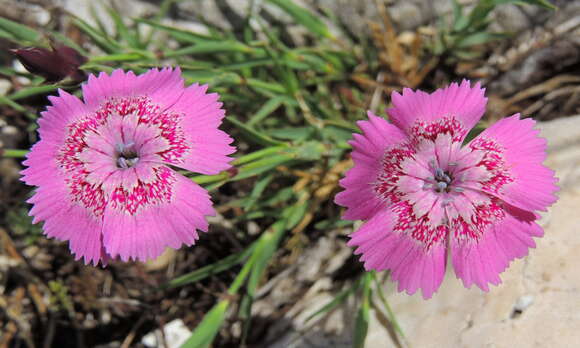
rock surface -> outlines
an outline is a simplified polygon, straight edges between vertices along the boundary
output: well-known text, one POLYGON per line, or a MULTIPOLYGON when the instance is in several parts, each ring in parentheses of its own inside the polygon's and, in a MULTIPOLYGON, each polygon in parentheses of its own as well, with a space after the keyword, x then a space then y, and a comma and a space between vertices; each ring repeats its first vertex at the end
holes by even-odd
MULTIPOLYGON (((265 1, 227 0, 205 0, 203 1, 176 1, 169 13, 178 25, 188 26, 194 23, 208 22, 226 29, 234 31, 242 25, 247 14, 251 11, 260 13, 266 21, 275 24, 283 24, 293 37, 306 34, 305 32, 291 33, 298 28, 290 18, 276 7, 265 1)), ((106 13, 104 7, 111 6, 115 8, 124 16, 129 18, 156 13, 161 0, 0 0, 0 5, 4 5, 7 17, 20 20, 29 24, 43 26, 50 22, 55 9, 61 8, 94 24, 93 9, 98 13, 106 13)), ((306 7, 313 11, 328 12, 334 13, 340 24, 356 37, 362 38, 368 35, 368 21, 381 22, 377 9, 375 0, 293 0, 296 4, 306 7)), ((451 15, 451 0, 383 0, 398 30, 411 30, 423 25, 431 24, 440 17, 451 15)), ((544 23, 551 15, 550 11, 533 6, 501 5, 491 14, 494 18, 494 30, 515 33, 544 23)), ((564 7, 578 0, 549 0, 557 6, 564 7)), ((466 6, 466 11, 472 7, 476 0, 459 0, 460 3, 466 6)), ((100 18, 107 25, 113 25, 112 20, 105 15, 100 18)))
MULTIPOLYGON (((578 231, 578 207, 580 203, 580 115, 540 124, 543 136, 547 138, 549 144, 547 165, 556 170, 561 190, 558 194, 561 199, 540 219, 546 235, 536 241, 537 245, 526 258, 514 261, 501 276, 503 283, 485 293, 476 288, 465 289, 449 269, 441 287, 431 300, 424 301, 419 293, 412 296, 396 292, 392 282, 385 283, 388 300, 405 334, 407 342, 401 345, 412 347, 572 347, 580 342, 580 275, 577 269, 580 258, 580 235, 578 231)), ((295 317, 295 327, 302 328, 288 334, 270 347, 351 347, 354 311, 350 304, 334 313, 322 323, 313 327, 305 328, 300 315, 295 317), (334 331, 327 328, 334 327, 334 331)), ((371 318, 366 347, 397 347, 386 327, 382 325, 375 311, 371 311, 371 318)), ((306 311, 312 312, 326 303, 333 294, 321 293, 317 295, 319 302, 312 301, 306 311)))

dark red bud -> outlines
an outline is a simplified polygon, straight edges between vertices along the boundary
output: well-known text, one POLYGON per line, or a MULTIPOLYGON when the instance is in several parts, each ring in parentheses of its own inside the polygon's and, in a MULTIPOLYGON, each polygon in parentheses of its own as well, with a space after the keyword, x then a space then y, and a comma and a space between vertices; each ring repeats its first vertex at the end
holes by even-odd
POLYGON ((86 62, 87 58, 78 53, 76 50, 64 45, 52 46, 52 50, 39 47, 20 48, 12 51, 27 70, 33 74, 44 77, 48 83, 52 83, 62 80, 67 77, 70 77, 77 82, 84 80, 86 76, 83 71, 79 70, 78 67, 86 62))
POLYGON ((61 58, 76 68, 88 61, 88 59, 79 53, 74 49, 65 45, 60 44, 56 45, 50 45, 59 58, 61 58))

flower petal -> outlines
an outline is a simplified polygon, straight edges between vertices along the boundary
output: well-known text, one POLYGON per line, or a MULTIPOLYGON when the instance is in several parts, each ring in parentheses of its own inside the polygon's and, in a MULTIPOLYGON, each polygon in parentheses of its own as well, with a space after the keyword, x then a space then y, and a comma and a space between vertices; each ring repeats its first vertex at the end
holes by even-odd
POLYGON ((444 278, 446 263, 446 251, 444 241, 432 244, 428 250, 420 243, 401 233, 392 232, 396 216, 391 209, 386 209, 379 212, 352 234, 348 245, 357 247, 355 254, 362 254, 361 260, 366 270, 375 270, 379 271, 387 269, 392 270, 391 277, 398 283, 398 291, 405 291, 411 295, 421 288, 424 299, 428 299, 440 286, 444 278))
POLYGON ((376 213, 385 204, 374 191, 372 184, 376 182, 381 166, 382 158, 387 147, 402 142, 405 137, 401 131, 383 119, 368 112, 369 121, 361 121, 357 123, 364 134, 354 134, 354 140, 349 142, 353 147, 352 157, 354 161, 354 165, 340 182, 340 186, 346 189, 335 196, 335 203, 348 208, 342 217, 348 220, 367 219, 376 213))
POLYGON ((165 68, 161 70, 152 69, 144 74, 137 76, 131 71, 125 72, 120 69, 114 70, 111 75, 101 72, 97 77, 91 74, 88 79, 88 82, 82 86, 84 102, 91 108, 95 108, 108 99, 114 97, 148 96, 156 104, 166 108, 174 104, 179 98, 184 90, 184 84, 180 69, 165 68))
POLYGON ((555 193, 559 188, 555 185, 557 181, 554 175, 554 171, 544 166, 543 163, 546 158, 546 140, 538 136, 539 130, 534 129, 535 121, 531 119, 519 120, 519 113, 510 117, 502 119, 484 131, 468 145, 487 139, 494 141, 503 148, 503 158, 505 166, 513 180, 501 188, 497 193, 483 187, 483 191, 495 195, 511 205, 530 211, 544 211, 557 200, 555 193))
POLYGON ((57 151, 67 136, 67 125, 72 121, 88 113, 89 111, 80 99, 62 90, 59 90, 59 97, 54 96, 48 97, 53 106, 48 106, 46 111, 42 112, 39 121, 38 119, 39 126, 38 130, 41 140, 32 147, 31 151, 27 155, 27 159, 22 163, 28 167, 20 172, 23 176, 21 180, 30 185, 39 185, 39 183, 44 182, 47 174, 44 170, 50 170, 56 174, 56 164, 55 159, 57 151))
POLYGON ((430 122, 438 120, 445 116, 450 116, 454 117, 461 122, 466 132, 475 126, 484 113, 487 100, 484 96, 484 90, 478 83, 472 88, 469 81, 463 80, 461 84, 453 83, 445 89, 439 89, 433 93, 429 94, 419 90, 415 91, 407 88, 404 89, 402 95, 394 91, 391 96, 394 107, 386 110, 393 124, 408 133, 411 127, 418 121, 430 122))
POLYGON ((218 129, 226 112, 221 108, 222 103, 218 102, 218 95, 214 93, 206 94, 207 86, 195 84, 187 88, 176 103, 171 106, 171 110, 185 115, 181 118, 180 125, 184 130, 186 141, 191 145, 191 149, 186 157, 181 162, 169 163, 191 171, 209 175, 216 174, 232 166, 228 163, 233 159, 227 156, 235 151, 235 147, 229 146, 233 139, 226 133, 218 129))
POLYGON ((86 209, 75 203, 73 203, 64 198, 68 196, 67 190, 60 178, 50 177, 51 183, 44 183, 41 187, 37 188, 35 194, 26 202, 34 204, 29 214, 34 217, 33 223, 44 221, 43 232, 49 237, 55 238, 62 241, 69 241, 69 247, 72 253, 75 254, 75 261, 83 257, 85 265, 91 263, 97 265, 99 261, 103 262, 104 254, 104 250, 102 246, 101 224, 99 219, 95 217, 86 209))
POLYGON ((538 217, 534 214, 506 204, 506 217, 498 223, 489 227, 478 241, 452 238, 450 245, 452 257, 452 261, 456 276, 462 280, 465 287, 469 287, 474 284, 484 291, 489 291, 488 283, 499 285, 501 281, 499 274, 507 268, 512 259, 525 257, 528 253, 528 249, 536 246, 532 237, 539 237, 544 234, 541 228, 535 221, 538 217))
POLYGON ((199 238, 196 229, 206 232, 208 228, 208 223, 204 216, 214 216, 215 214, 208 192, 191 180, 175 173, 176 182, 172 187, 173 193, 171 201, 166 203, 145 206, 133 215, 121 210, 108 207, 105 212, 103 226, 103 241, 104 247, 108 254, 114 258, 118 256, 124 261, 131 259, 144 261, 158 257, 166 247, 179 248, 184 244, 191 245, 199 238))

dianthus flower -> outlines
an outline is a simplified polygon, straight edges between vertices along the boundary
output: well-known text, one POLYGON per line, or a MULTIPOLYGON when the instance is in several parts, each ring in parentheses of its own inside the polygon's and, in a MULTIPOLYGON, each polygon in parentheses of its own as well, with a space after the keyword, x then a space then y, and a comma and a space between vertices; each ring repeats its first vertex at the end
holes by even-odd
POLYGON ((533 127, 535 123, 532 119, 520 119, 518 114, 503 119, 488 128, 467 144, 463 145, 466 136, 483 115, 487 100, 479 83, 472 88, 466 80, 459 85, 455 84, 430 94, 405 88, 402 94, 392 93, 393 108, 387 110, 392 123, 368 112, 369 120, 357 122, 363 133, 354 135, 352 141, 354 166, 339 183, 345 190, 337 195, 335 202, 347 208, 344 219, 367 221, 351 237, 349 244, 356 247, 367 270, 391 270, 391 277, 398 282, 398 290, 412 294, 421 288, 424 298, 430 298, 442 283, 449 253, 456 274, 467 288, 474 284, 486 292, 490 283, 496 285, 501 282, 499 276, 513 259, 527 255, 529 248, 536 246, 532 237, 541 237, 544 231, 536 222, 538 214, 556 201, 554 172, 543 165, 546 155, 546 142, 533 127))
POLYGON ((182 244, 193 245, 198 237, 196 230, 207 231, 208 225, 205 216, 215 215, 208 192, 172 168, 177 167, 201 174, 215 174, 230 167, 228 155, 235 150, 229 145, 232 139, 218 128, 224 115, 216 93, 206 94, 207 86, 193 85, 185 88, 180 70, 167 68, 162 70, 153 69, 141 75, 115 70, 110 76, 102 72, 98 77, 91 75, 82 89, 84 101, 60 89, 59 96, 49 97, 51 104, 38 120, 40 141, 33 146, 24 164, 29 167, 22 171, 24 183, 38 187, 29 202, 33 204, 30 214, 34 217, 33 223, 44 221, 43 230, 47 236, 67 241, 77 260, 83 257, 85 264, 105 262, 110 258, 145 260, 157 257, 166 247, 179 248, 182 244))

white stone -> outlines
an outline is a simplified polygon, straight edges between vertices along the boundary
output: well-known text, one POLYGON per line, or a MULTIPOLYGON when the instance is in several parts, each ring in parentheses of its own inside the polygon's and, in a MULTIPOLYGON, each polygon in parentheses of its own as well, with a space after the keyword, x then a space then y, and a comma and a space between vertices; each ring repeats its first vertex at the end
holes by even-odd
MULTIPOLYGON (((168 323, 162 328, 166 343, 168 348, 177 348, 182 346, 187 340, 191 335, 191 331, 185 325, 181 319, 177 319, 168 323)), ((142 338, 141 343, 148 347, 158 347, 162 345, 161 335, 161 331, 158 329, 154 331, 147 334, 142 338)))
POLYGON ((5 79, 0 79, 0 96, 6 96, 11 89, 12 88, 12 84, 9 80, 5 79))

